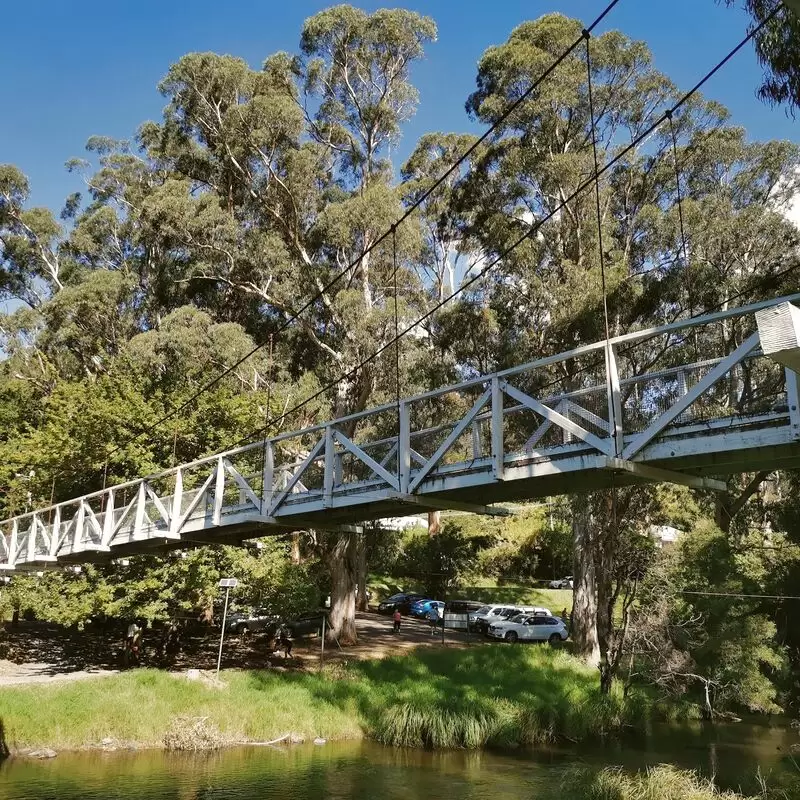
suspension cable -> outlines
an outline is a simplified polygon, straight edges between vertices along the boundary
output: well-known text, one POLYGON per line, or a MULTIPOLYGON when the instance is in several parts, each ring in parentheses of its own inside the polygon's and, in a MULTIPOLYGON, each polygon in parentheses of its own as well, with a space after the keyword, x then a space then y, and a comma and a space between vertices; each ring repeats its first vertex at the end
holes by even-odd
MULTIPOLYGON (((571 193, 503 250, 485 266, 399 333, 399 337, 403 337, 426 321, 454 298, 486 276, 524 242, 535 234, 596 180, 609 171, 645 140, 668 119, 667 114, 674 113, 682 107, 765 27, 776 15, 780 6, 754 28, 689 90, 676 101, 671 108, 664 112, 597 172, 583 182, 571 193)), ((395 342, 391 340, 381 346, 369 356, 338 379, 347 379, 369 364, 395 342)), ((337 385, 335 381, 329 383, 285 413, 284 417, 299 410, 337 385)), ((258 429, 237 442, 234 447, 246 443, 262 434, 264 430, 258 429)), ((776 276, 769 276, 770 280, 789 274, 800 266, 795 265, 776 276)))
POLYGON ((682 192, 678 159, 677 146, 677 138, 673 119, 674 115, 671 109, 667 117, 670 129, 677 198, 677 203, 682 253, 685 268, 688 264, 688 252, 687 241, 685 232, 684 219, 682 204, 682 192))
MULTIPOLYGON (((611 428, 615 432, 614 439, 615 452, 619 455, 616 432, 623 420, 617 420, 617 404, 612 397, 611 372, 613 355, 610 340, 610 332, 603 238, 600 190, 599 178, 594 181, 598 240, 598 254, 600 268, 606 344, 606 382, 610 400, 608 406, 611 428)), ((588 93, 593 157, 595 175, 600 175, 597 141, 596 122, 594 108, 590 45, 591 33, 586 29, 583 33, 585 41, 588 93)), ((614 473, 612 470, 610 494, 612 539, 608 535, 602 536, 602 548, 605 552, 604 558, 612 558, 619 539, 619 528, 617 512, 618 503, 617 484, 614 473)), ((603 609, 604 614, 610 613, 610 609, 603 609)))
MULTIPOLYGON (((403 223, 466 161, 496 132, 500 130, 503 124, 575 50, 581 42, 582 35, 557 57, 531 84, 523 93, 504 110, 485 132, 456 159, 440 177, 424 190, 395 222, 393 227, 403 223)), ((356 267, 360 264, 365 257, 388 238, 392 231, 390 226, 354 259, 339 272, 313 296, 279 326, 277 334, 286 329, 356 267)), ((199 389, 185 401, 152 424, 135 434, 126 444, 154 431, 161 425, 191 405, 204 393, 209 391, 253 355, 265 347, 263 343, 256 346, 199 389)), ((586 30, 593 31, 621 0, 611 0, 586 30)), ((107 453, 108 458, 122 448, 125 444, 120 444, 107 453)))
MULTIPOLYGON (((683 208, 683 196, 681 184, 677 147, 677 137, 674 122, 674 115, 671 110, 668 116, 671 140, 674 170, 675 174, 676 194, 680 236, 683 261, 683 270, 688 272, 690 263, 689 258, 687 239, 685 230, 683 208)), ((692 276, 687 274, 687 292, 690 316, 694 316, 694 293, 692 276)), ((696 360, 699 357, 698 348, 697 333, 695 329, 692 334, 696 360)))
POLYGON ((396 225, 392 225, 393 274, 394 307, 395 351, 395 388, 396 402, 398 414, 398 427, 399 425, 399 415, 401 390, 400 367, 400 344, 398 299, 398 271, 397 250, 396 225))
POLYGON ((601 282, 604 318, 605 336, 607 343, 610 339, 610 332, 605 265, 603 242, 602 218, 599 176, 600 172, 597 143, 596 123, 594 110, 590 44, 591 34, 588 29, 582 32, 585 42, 589 109, 590 115, 591 137, 594 165, 594 175, 599 177, 594 180, 598 239, 598 252, 601 275, 601 282))

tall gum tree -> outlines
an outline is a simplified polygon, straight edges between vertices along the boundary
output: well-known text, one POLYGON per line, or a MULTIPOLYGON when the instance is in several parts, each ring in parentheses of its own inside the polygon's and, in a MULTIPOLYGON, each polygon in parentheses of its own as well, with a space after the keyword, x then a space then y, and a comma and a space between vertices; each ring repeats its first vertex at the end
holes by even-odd
MULTIPOLYGON (((797 230, 783 216, 786 191, 796 183, 797 147, 784 142, 747 143, 744 132, 729 125, 726 109, 695 95, 673 116, 687 245, 683 250, 671 128, 665 124, 620 159, 599 181, 602 254, 593 185, 573 198, 573 193, 595 173, 585 48, 581 45, 505 120, 481 159, 473 181, 466 188, 472 213, 471 232, 487 255, 495 256, 526 232, 534 233, 501 262, 490 285, 491 307, 502 335, 495 354, 500 368, 605 338, 601 262, 605 272, 611 336, 735 302, 744 302, 782 289, 778 275, 796 258, 797 230)), ((599 167, 614 158, 681 96, 669 79, 654 69, 648 47, 613 30, 589 41, 599 167)), ((553 14, 519 25, 504 44, 488 49, 478 64, 477 88, 466 103, 469 114, 488 125, 496 121, 582 33, 581 22, 553 14)), ((601 497, 575 500, 573 512, 577 577, 574 600, 574 636, 579 654, 596 664, 603 642, 610 642, 607 619, 598 635, 598 614, 607 616, 613 546, 607 531, 597 530, 605 502, 601 497)), ((576 361, 539 374, 528 390, 571 391, 603 379, 602 370, 576 361)), ((708 340, 692 343, 706 352, 728 352, 746 333, 733 325, 707 334, 708 340)), ((624 354, 625 371, 641 370, 664 355, 659 349, 643 347, 624 354)), ((746 406, 746 392, 732 392, 729 402, 746 406)), ((676 348, 672 358, 690 358, 688 351, 676 348)))
MULTIPOLYGON (((120 230, 127 242, 116 250, 142 286, 144 312, 153 325, 177 306, 192 302, 218 319, 239 323, 259 341, 318 296, 276 345, 296 375, 309 368, 323 384, 333 383, 329 413, 337 417, 361 410, 394 382, 387 362, 360 364, 394 334, 394 263, 399 262, 397 304, 416 316, 427 302, 415 257, 421 246, 416 222, 398 228, 395 237, 379 238, 402 213, 402 196, 393 184, 388 152, 415 111, 418 96, 409 79, 410 68, 437 33, 432 20, 406 10, 380 10, 371 14, 342 4, 307 19, 302 30, 299 55, 277 54, 266 59, 262 70, 252 70, 241 58, 196 52, 177 61, 159 86, 167 101, 163 122, 143 124, 139 133, 140 153, 103 144, 101 171, 88 179, 93 202, 76 226, 100 254, 112 249, 120 230)), ((343 644, 354 640, 352 541, 328 534, 317 537, 329 550, 333 586, 332 633, 343 644)))

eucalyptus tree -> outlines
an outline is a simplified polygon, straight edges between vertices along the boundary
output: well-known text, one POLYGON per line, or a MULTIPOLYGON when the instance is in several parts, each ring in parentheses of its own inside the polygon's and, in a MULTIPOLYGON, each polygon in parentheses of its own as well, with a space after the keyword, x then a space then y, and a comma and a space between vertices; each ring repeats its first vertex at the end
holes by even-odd
POLYGON ((62 288, 62 255, 60 246, 63 238, 62 228, 48 208, 26 207, 30 191, 28 180, 18 168, 8 164, 0 164, 0 299, 11 299, 18 300, 33 308, 40 306, 43 301, 62 288))
POLYGON ((800 40, 800 2, 796 0, 744 0, 723 0, 727 6, 741 6, 752 17, 753 25, 764 25, 755 38, 755 49, 759 60, 764 67, 764 80, 757 93, 761 99, 772 104, 785 104, 793 114, 800 105, 800 58, 797 53, 800 40))
MULTIPOLYGON (((473 205, 471 232, 489 258, 503 257, 495 272, 490 303, 501 334, 495 354, 498 368, 682 316, 774 294, 797 257, 798 230, 784 218, 787 201, 797 188, 798 149, 786 143, 749 144, 742 130, 730 126, 726 109, 695 95, 647 137, 639 139, 681 95, 676 85, 654 68, 648 47, 613 30, 590 40, 588 70, 586 48, 578 46, 530 96, 504 120, 502 114, 582 33, 579 21, 553 14, 519 25, 504 44, 489 49, 478 64, 477 88, 466 107, 480 123, 501 123, 498 135, 486 150, 468 192, 473 205), (599 168, 605 170, 594 192, 595 141, 599 168), (524 237, 521 243, 509 253, 509 245, 524 237)), ((577 497, 573 503, 576 563, 574 626, 578 651, 595 663, 601 656, 597 635, 597 596, 609 597, 614 536, 599 525, 606 499, 577 497)), ((564 371, 540 371, 538 381, 551 392, 576 390, 602 377, 602 364, 593 369, 577 361, 562 366, 564 371)), ((658 352, 637 347, 624 355, 624 368, 635 371, 658 357, 658 352)), ((732 327, 724 335, 728 342, 705 341, 714 353, 739 340, 744 333, 732 327)))
MULTIPOLYGON (((410 81, 410 68, 437 34, 433 20, 405 10, 380 10, 371 14, 343 4, 323 11, 304 22, 298 55, 275 53, 257 70, 238 57, 192 52, 173 65, 159 86, 167 101, 163 121, 141 125, 137 148, 99 138, 90 144, 101 168, 93 175, 84 163, 90 203, 76 214, 71 242, 84 268, 117 271, 134 278, 133 298, 143 329, 159 326, 164 316, 188 303, 209 312, 215 321, 237 323, 263 345, 271 334, 294 322, 275 342, 275 357, 295 379, 310 371, 322 385, 331 384, 326 412, 338 417, 359 410, 389 391, 395 380, 388 360, 373 362, 368 357, 394 335, 395 305, 404 317, 417 314, 427 301, 416 261, 422 244, 417 225, 411 221, 384 235, 402 214, 402 196, 393 184, 389 152, 416 108, 417 93, 410 81)), ((354 548, 348 538, 330 543, 336 572, 333 613, 334 631, 343 642, 355 637, 352 609, 339 613, 353 593, 354 548)))

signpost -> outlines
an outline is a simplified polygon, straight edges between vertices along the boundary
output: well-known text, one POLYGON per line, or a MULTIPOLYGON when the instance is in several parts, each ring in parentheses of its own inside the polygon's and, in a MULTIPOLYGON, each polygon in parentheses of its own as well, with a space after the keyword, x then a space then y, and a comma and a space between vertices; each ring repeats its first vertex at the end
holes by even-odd
POLYGON ((234 578, 224 578, 219 581, 218 587, 225 589, 225 598, 224 607, 221 630, 220 641, 216 674, 218 679, 220 670, 226 621, 229 596, 230 590, 238 587, 238 580, 234 578))

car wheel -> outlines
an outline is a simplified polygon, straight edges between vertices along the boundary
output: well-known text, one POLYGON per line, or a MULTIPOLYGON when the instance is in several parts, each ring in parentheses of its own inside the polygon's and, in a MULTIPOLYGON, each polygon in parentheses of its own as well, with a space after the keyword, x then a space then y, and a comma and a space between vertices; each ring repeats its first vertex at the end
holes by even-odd
POLYGON ((508 631, 504 637, 506 641, 512 644, 518 642, 518 634, 513 631, 508 631))
POLYGON ((554 633, 549 637, 548 641, 551 646, 555 646, 556 644, 561 642, 561 637, 558 633, 554 633))

